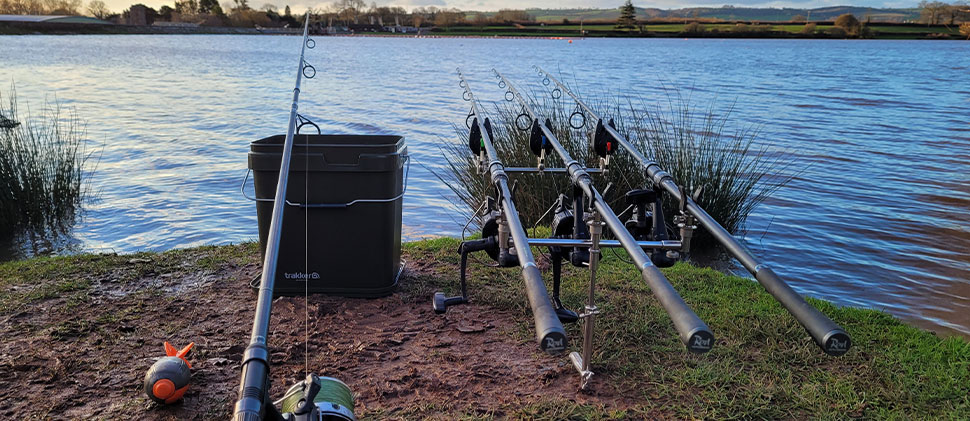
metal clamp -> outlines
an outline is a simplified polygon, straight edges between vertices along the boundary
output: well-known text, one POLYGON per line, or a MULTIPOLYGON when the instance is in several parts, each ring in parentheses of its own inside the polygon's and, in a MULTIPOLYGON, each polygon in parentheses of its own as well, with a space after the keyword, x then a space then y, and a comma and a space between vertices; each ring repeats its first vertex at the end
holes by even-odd
MULTIPOLYGON (((351 206, 358 203, 383 203, 392 202, 402 198, 406 192, 409 178, 410 159, 410 155, 404 155, 406 167, 405 171, 403 188, 401 193, 392 198, 380 199, 356 199, 352 201, 344 203, 327 203, 313 204, 285 201, 287 205, 305 208, 343 208, 351 206)), ((245 198, 255 202, 274 202, 273 198, 258 198, 247 194, 245 188, 249 178, 252 169, 248 169, 243 181, 240 187, 240 191, 245 198)))

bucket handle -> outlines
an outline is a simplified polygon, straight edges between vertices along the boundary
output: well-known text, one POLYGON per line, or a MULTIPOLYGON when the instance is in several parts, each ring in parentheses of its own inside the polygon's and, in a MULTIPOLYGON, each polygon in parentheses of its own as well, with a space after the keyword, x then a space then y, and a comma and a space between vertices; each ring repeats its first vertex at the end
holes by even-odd
MULTIPOLYGON (((406 167, 404 177, 404 185, 401 193, 395 197, 382 199, 356 199, 352 201, 344 203, 318 203, 320 204, 292 202, 286 199, 286 205, 295 206, 303 208, 345 208, 358 203, 382 203, 393 202, 403 197, 406 192, 408 183, 411 155, 404 155, 406 167)), ((274 202, 273 198, 258 198, 247 194, 245 187, 253 169, 248 169, 243 181, 240 186, 240 191, 245 198, 255 202, 274 202)))

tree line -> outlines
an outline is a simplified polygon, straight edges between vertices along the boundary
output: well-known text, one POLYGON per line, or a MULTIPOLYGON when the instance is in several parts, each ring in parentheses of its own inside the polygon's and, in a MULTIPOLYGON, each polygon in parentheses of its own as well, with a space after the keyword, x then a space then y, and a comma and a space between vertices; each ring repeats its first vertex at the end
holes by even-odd
POLYGON ((951 4, 939 1, 930 1, 924 0, 919 3, 920 13, 920 20, 928 25, 956 25, 962 23, 970 22, 970 4, 967 0, 955 2, 951 4))
POLYGON ((0 0, 0 14, 31 15, 78 15, 82 14, 83 5, 82 0, 0 0))
MULTIPOLYGON (((269 2, 257 9, 249 5, 249 0, 220 1, 216 0, 175 0, 173 4, 161 6, 158 10, 141 4, 134 5, 118 14, 110 10, 103 0, 92 0, 85 6, 82 0, 0 0, 0 14, 41 15, 85 15, 126 24, 132 7, 144 8, 146 23, 151 24, 155 21, 186 22, 214 26, 273 26, 298 25, 298 19, 292 15, 289 5, 282 10, 269 2)), ((467 12, 455 8, 417 7, 409 11, 399 6, 379 6, 373 2, 368 6, 364 0, 337 0, 332 3, 308 10, 316 20, 326 25, 368 25, 391 26, 446 26, 467 25, 480 26, 535 22, 535 18, 524 10, 503 9, 496 12, 467 12)), ((921 13, 920 21, 929 25, 959 25, 970 21, 970 0, 959 0, 953 3, 924 0, 919 5, 921 13)), ((620 16, 616 23, 617 29, 633 29, 640 23, 630 0, 626 0, 620 8, 620 16)), ((852 24, 845 27, 848 34, 862 32, 852 24)), ((799 16, 792 20, 803 21, 804 17, 799 16)))
MULTIPOLYGON (((136 4, 120 12, 111 11, 103 0, 92 0, 85 6, 82 0, 0 0, 0 14, 29 15, 84 15, 125 24, 132 8, 144 8, 146 21, 149 25, 156 21, 196 23, 215 26, 294 26, 299 24, 287 4, 283 10, 268 2, 258 9, 250 6, 249 0, 236 0, 219 2, 219 0, 175 0, 172 5, 164 5, 157 9, 140 4, 136 4)), ((322 7, 307 9, 315 19, 326 25, 359 25, 363 24, 387 26, 439 26, 504 24, 535 21, 533 17, 523 10, 502 9, 496 12, 465 12, 455 8, 417 7, 409 11, 399 6, 378 6, 375 2, 368 5, 362 0, 338 0, 322 7)))

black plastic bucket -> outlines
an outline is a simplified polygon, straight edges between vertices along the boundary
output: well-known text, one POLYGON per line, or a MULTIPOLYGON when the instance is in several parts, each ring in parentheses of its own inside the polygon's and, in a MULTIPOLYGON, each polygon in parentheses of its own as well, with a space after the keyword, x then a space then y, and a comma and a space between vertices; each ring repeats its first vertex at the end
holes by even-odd
MULTIPOLYGON (((354 297, 375 297, 388 295, 395 289, 400 269, 402 203, 406 184, 407 151, 403 137, 371 135, 295 135, 280 240, 274 295, 302 295, 304 291, 354 297)), ((284 135, 277 135, 252 142, 248 162, 252 172, 257 213, 260 248, 264 255, 281 161, 284 135)))

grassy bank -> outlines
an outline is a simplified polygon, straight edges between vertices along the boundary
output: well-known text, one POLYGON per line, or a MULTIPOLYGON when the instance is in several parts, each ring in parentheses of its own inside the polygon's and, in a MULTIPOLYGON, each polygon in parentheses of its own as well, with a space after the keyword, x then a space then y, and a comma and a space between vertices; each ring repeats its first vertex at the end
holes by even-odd
MULTIPOLYGON (((537 352, 517 270, 469 265, 473 305, 451 308, 445 317, 430 312, 430 296, 435 289, 455 292, 457 285, 457 239, 441 239, 405 244, 406 276, 397 295, 368 301, 315 296, 311 298, 311 362, 315 370, 343 378, 358 394, 358 413, 365 419, 642 419, 647 418, 872 419, 970 418, 970 344, 961 338, 940 338, 876 311, 837 307, 818 300, 809 301, 850 331, 856 345, 840 359, 823 355, 801 328, 759 285, 748 280, 682 264, 663 271, 719 339, 714 350, 702 356, 686 353, 668 319, 632 267, 606 252, 598 298, 603 312, 597 323, 593 393, 576 392, 576 374, 565 357, 550 357, 537 352), (386 315, 388 326, 416 332, 378 352, 366 333, 386 315), (405 346, 417 356, 400 370, 386 354, 405 346), (471 321, 488 326, 477 333, 456 333, 454 325, 471 321), (438 341, 448 335, 479 344, 482 348, 438 341), (462 371, 469 360, 490 367, 462 371), (461 395, 476 386, 483 397, 461 395), (332 334, 340 325, 357 334, 332 334), (365 318, 374 324, 354 325, 365 318)), ((24 418, 112 419, 125 418, 178 419, 227 418, 235 399, 239 358, 247 341, 255 298, 246 286, 259 269, 258 248, 251 244, 125 255, 88 255, 31 259, 0 265, 0 391, 0 415, 24 418), (161 350, 162 339, 181 345, 195 340, 193 385, 182 404, 163 408, 148 403, 141 390, 141 376, 161 350)), ((303 298, 276 299, 271 341, 275 394, 303 375, 303 298)), ((564 302, 577 308, 583 299, 586 272, 570 267, 564 277, 564 302)), ((579 326, 568 327, 573 348, 581 341, 579 326)))

